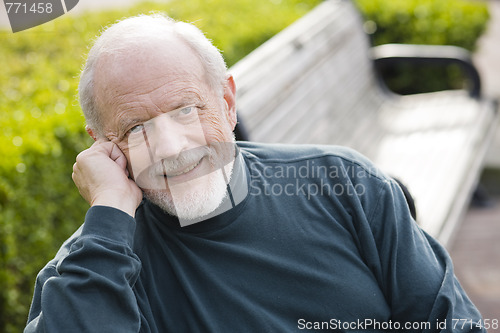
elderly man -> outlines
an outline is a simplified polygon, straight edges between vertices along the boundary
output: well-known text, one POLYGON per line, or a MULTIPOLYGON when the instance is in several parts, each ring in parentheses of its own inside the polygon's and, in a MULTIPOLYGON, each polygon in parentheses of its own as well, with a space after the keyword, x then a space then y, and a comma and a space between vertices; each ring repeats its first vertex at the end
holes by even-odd
POLYGON ((140 16, 117 23, 102 34, 91 50, 80 83, 81 103, 94 144, 78 156, 73 171, 73 179, 81 194, 91 205, 83 225, 64 245, 38 276, 26 332, 287 332, 307 330, 370 331, 482 331, 481 316, 465 294, 454 275, 450 259, 444 248, 415 225, 399 186, 378 171, 363 157, 348 149, 336 147, 270 145, 235 142, 232 132, 236 124, 235 85, 219 52, 194 26, 159 16, 140 16))

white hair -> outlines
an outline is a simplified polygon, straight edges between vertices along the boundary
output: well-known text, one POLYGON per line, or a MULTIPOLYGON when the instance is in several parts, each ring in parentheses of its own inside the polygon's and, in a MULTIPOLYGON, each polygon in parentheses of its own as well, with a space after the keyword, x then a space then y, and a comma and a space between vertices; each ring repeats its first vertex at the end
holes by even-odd
POLYGON ((99 136, 103 135, 102 123, 94 94, 94 71, 99 58, 104 54, 110 54, 117 55, 124 54, 133 47, 140 48, 145 41, 157 40, 162 43, 162 36, 176 36, 187 44, 199 58, 205 70, 205 75, 208 84, 214 93, 222 97, 224 92, 226 73, 226 64, 220 52, 206 37, 198 28, 191 24, 174 20, 169 17, 159 14, 141 15, 122 20, 106 29, 96 40, 88 55, 86 63, 81 74, 79 86, 79 96, 80 104, 88 126, 99 136))

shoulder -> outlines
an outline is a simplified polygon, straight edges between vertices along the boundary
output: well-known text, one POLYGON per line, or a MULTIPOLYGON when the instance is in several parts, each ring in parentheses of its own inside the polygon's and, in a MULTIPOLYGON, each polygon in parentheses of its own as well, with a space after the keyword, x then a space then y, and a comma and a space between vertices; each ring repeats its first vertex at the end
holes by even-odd
POLYGON ((325 166, 331 169, 339 169, 339 173, 342 170, 346 176, 354 176, 359 175, 361 171, 364 175, 376 178, 380 180, 386 180, 387 178, 368 158, 356 151, 347 147, 331 145, 309 145, 279 144, 273 144, 249 142, 237 142, 240 148, 243 156, 247 161, 252 164, 256 163, 266 165, 282 165, 291 164, 298 165, 305 164, 311 166, 325 166))

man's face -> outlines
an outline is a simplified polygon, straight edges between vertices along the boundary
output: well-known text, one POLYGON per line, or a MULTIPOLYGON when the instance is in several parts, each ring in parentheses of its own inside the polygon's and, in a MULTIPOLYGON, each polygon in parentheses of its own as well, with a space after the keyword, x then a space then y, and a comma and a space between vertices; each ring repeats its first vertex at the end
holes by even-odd
POLYGON ((159 43, 148 43, 135 52, 131 50, 124 56, 112 59, 105 56, 98 60, 95 75, 95 94, 97 103, 102 115, 104 135, 121 149, 127 158, 129 171, 138 185, 149 199, 170 213, 186 219, 191 219, 208 214, 219 205, 226 193, 226 181, 230 175, 234 152, 232 132, 235 122, 232 112, 233 103, 222 96, 218 96, 208 87, 201 62, 187 45, 175 38, 159 43), (224 166, 225 175, 220 169, 224 166))

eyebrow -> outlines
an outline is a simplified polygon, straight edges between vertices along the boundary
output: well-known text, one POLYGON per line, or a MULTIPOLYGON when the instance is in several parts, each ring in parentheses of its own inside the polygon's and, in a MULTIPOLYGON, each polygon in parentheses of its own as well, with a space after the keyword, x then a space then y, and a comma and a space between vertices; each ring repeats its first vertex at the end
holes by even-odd
POLYGON ((122 137, 125 135, 128 130, 128 129, 132 127, 132 125, 137 124, 144 123, 144 121, 143 119, 135 118, 131 118, 123 119, 119 120, 119 136, 122 137))
POLYGON ((169 111, 166 111, 166 113, 173 111, 174 111, 183 107, 194 105, 202 103, 202 101, 196 93, 188 92, 179 100, 175 101, 174 101, 170 104, 166 103, 165 105, 168 106, 169 111))
MULTIPOLYGON (((184 97, 177 101, 173 101, 170 103, 166 102, 165 104, 167 108, 157 108, 163 113, 167 113, 179 109, 183 107, 195 105, 203 102, 196 93, 187 92, 184 97), (164 110, 167 109, 168 111, 164 110)), ((153 118, 147 120, 139 118, 131 118, 123 119, 123 118, 119 120, 119 137, 123 137, 127 133, 128 129, 132 127, 132 125, 136 124, 140 124, 144 123, 153 118)))

